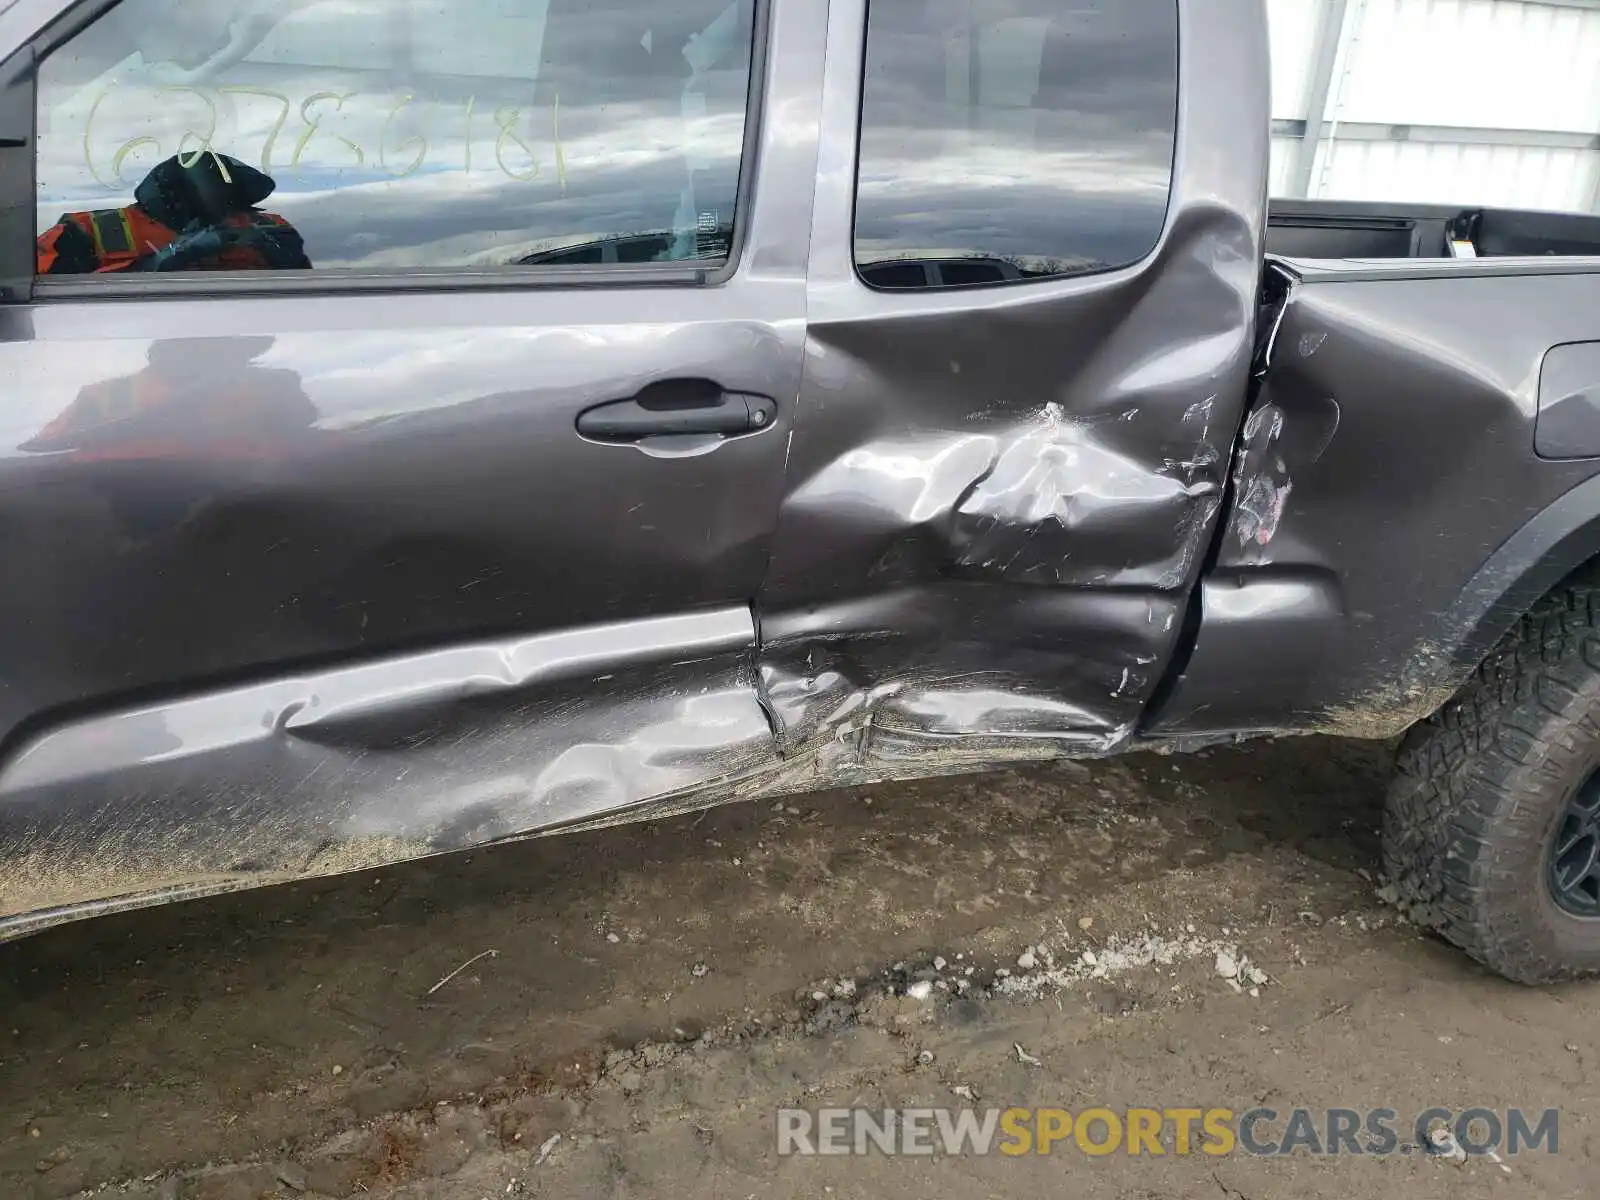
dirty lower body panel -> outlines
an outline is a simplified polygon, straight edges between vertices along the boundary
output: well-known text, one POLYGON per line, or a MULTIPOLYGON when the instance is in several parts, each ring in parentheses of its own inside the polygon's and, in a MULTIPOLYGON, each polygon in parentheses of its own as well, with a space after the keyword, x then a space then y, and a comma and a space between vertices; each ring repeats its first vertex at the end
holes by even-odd
POLYGON ((792 754, 824 736, 849 746, 842 754, 864 764, 924 745, 930 753, 985 755, 997 746, 1036 747, 1038 756, 1060 750, 1109 749, 1124 740, 1136 721, 1182 612, 1177 599, 1161 594, 954 583, 900 588, 866 598, 765 615, 762 621, 761 688, 782 752, 792 754))
POLYGON ((634 820, 668 816, 721 803, 891 781, 961 774, 1061 758, 1094 758, 1114 753, 1130 744, 1165 646, 1182 622, 1182 607, 1174 597, 1142 592, 1115 593, 952 583, 928 587, 909 587, 862 599, 763 615, 757 689, 772 728, 776 754, 757 766, 645 802, 574 821, 563 828, 592 828, 634 820))
POLYGON ((0 773, 0 934, 16 934, 96 909, 363 868, 531 833, 748 771, 773 759, 770 727, 756 697, 752 669, 754 632, 749 611, 742 608, 604 626, 545 636, 453 647, 201 694, 61 724, 23 746, 0 773))
POLYGON ((967 772, 1027 761, 1106 754, 1127 742, 1182 614, 1177 598, 1159 594, 951 583, 763 616, 760 643, 750 610, 729 609, 451 647, 210 691, 65 722, 25 743, 0 772, 0 938, 116 908, 371 867, 521 837, 669 814, 724 802, 867 782, 967 772))

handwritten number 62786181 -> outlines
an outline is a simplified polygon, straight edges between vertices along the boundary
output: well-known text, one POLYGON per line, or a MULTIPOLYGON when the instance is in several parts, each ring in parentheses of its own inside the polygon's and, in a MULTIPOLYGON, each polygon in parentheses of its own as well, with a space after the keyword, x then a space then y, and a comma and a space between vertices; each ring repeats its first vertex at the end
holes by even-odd
MULTIPOLYGON (((342 133, 322 129, 323 122, 359 98, 355 92, 319 91, 295 103, 288 95, 266 88, 228 84, 215 89, 216 94, 242 102, 270 102, 269 123, 260 147, 260 168, 270 175, 276 166, 280 141, 296 113, 301 124, 286 166, 298 172, 314 138, 335 139, 358 168, 373 160, 391 178, 404 179, 433 164, 449 169, 451 158, 469 173, 475 169, 474 143, 479 123, 486 114, 492 118, 492 168, 515 182, 530 182, 541 176, 531 113, 521 105, 499 103, 490 114, 481 113, 477 95, 458 105, 419 103, 411 92, 394 97, 372 144, 365 144, 342 133), (402 137, 407 123, 417 131, 402 137), (430 138, 442 128, 449 132, 430 138)), ((153 160, 169 153, 158 138, 146 134, 127 138, 107 153, 96 146, 96 121, 103 121, 103 107, 117 89, 115 83, 97 96, 88 110, 82 137, 83 161, 95 181, 103 187, 125 186, 127 160, 136 153, 147 152, 153 160), (101 170, 108 166, 110 179, 101 170)), ((162 87, 155 92, 157 100, 195 97, 205 109, 204 130, 186 129, 174 151, 187 167, 209 152, 226 152, 242 158, 237 146, 217 146, 220 119, 218 100, 201 88, 186 85, 162 87)), ((555 177, 563 192, 566 186, 566 160, 560 134, 560 96, 553 96, 548 118, 555 177)))

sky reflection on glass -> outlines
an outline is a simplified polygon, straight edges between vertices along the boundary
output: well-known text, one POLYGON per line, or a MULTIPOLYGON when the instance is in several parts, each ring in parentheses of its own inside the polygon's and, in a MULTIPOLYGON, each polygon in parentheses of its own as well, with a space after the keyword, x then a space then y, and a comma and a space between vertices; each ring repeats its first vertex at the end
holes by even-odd
POLYGON ((976 257, 1005 260, 1030 275, 1116 268, 1137 261, 1155 247, 1164 221, 1173 161, 1177 96, 1177 14, 1175 0, 872 0, 867 43, 856 222, 856 257, 861 265, 901 258, 976 257))
POLYGON ((743 136, 754 0, 233 0, 198 7, 168 0, 127 0, 48 59, 41 69, 37 227, 49 227, 63 212, 126 205, 142 175, 165 157, 213 148, 265 169, 279 186, 265 207, 293 221, 318 268, 406 269, 503 265, 551 248, 656 231, 673 233, 651 243, 663 258, 721 257, 732 221, 743 136))

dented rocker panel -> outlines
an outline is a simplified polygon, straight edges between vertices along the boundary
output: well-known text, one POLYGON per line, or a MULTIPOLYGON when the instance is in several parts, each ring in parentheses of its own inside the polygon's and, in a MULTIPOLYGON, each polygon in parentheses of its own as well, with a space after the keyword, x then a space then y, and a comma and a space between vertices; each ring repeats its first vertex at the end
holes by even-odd
POLYGON ((78 913, 84 905, 160 890, 214 891, 373 866, 536 832, 770 765, 773 742, 750 675, 755 633, 748 610, 738 608, 453 647, 200 694, 67 722, 27 742, 0 772, 0 935, 19 933, 78 913))

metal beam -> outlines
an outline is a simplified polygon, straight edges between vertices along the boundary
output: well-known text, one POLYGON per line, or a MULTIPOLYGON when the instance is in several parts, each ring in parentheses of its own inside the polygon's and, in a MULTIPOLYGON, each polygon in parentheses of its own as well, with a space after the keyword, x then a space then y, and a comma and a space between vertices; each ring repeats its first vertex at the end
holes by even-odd
POLYGON ((1600 160, 1594 164, 1595 176, 1594 188, 1590 204, 1590 211, 1596 214, 1600 214, 1600 160))
MULTIPOLYGON (((1336 126, 1340 141, 1408 141, 1425 143, 1499 145, 1600 151, 1600 133, 1530 129, 1465 127, 1369 122, 1341 122, 1336 126)), ((1310 140, 1313 144, 1319 139, 1308 137, 1308 121, 1276 119, 1272 123, 1272 133, 1276 136, 1310 140)), ((1325 121, 1320 132, 1321 139, 1331 137, 1335 126, 1325 121)))
MULTIPOLYGON (((1488 144, 1583 150, 1600 153, 1600 134, 1564 131, 1470 128, 1362 122, 1354 124, 1329 120, 1328 109, 1348 15, 1349 0, 1325 0, 1312 47, 1304 120, 1273 120, 1272 134, 1296 139, 1289 167, 1288 196, 1309 197, 1318 150, 1324 141, 1342 140, 1361 141, 1409 141, 1450 144, 1488 144)), ((1505 4, 1600 11, 1600 0, 1499 0, 1505 4)), ((1597 165, 1591 210, 1600 214, 1600 165, 1597 165)))
POLYGON ((1301 197, 1308 196, 1320 134, 1325 118, 1346 17, 1348 0, 1325 0, 1312 50, 1312 65, 1309 77, 1305 122, 1290 170, 1291 195, 1301 197))

